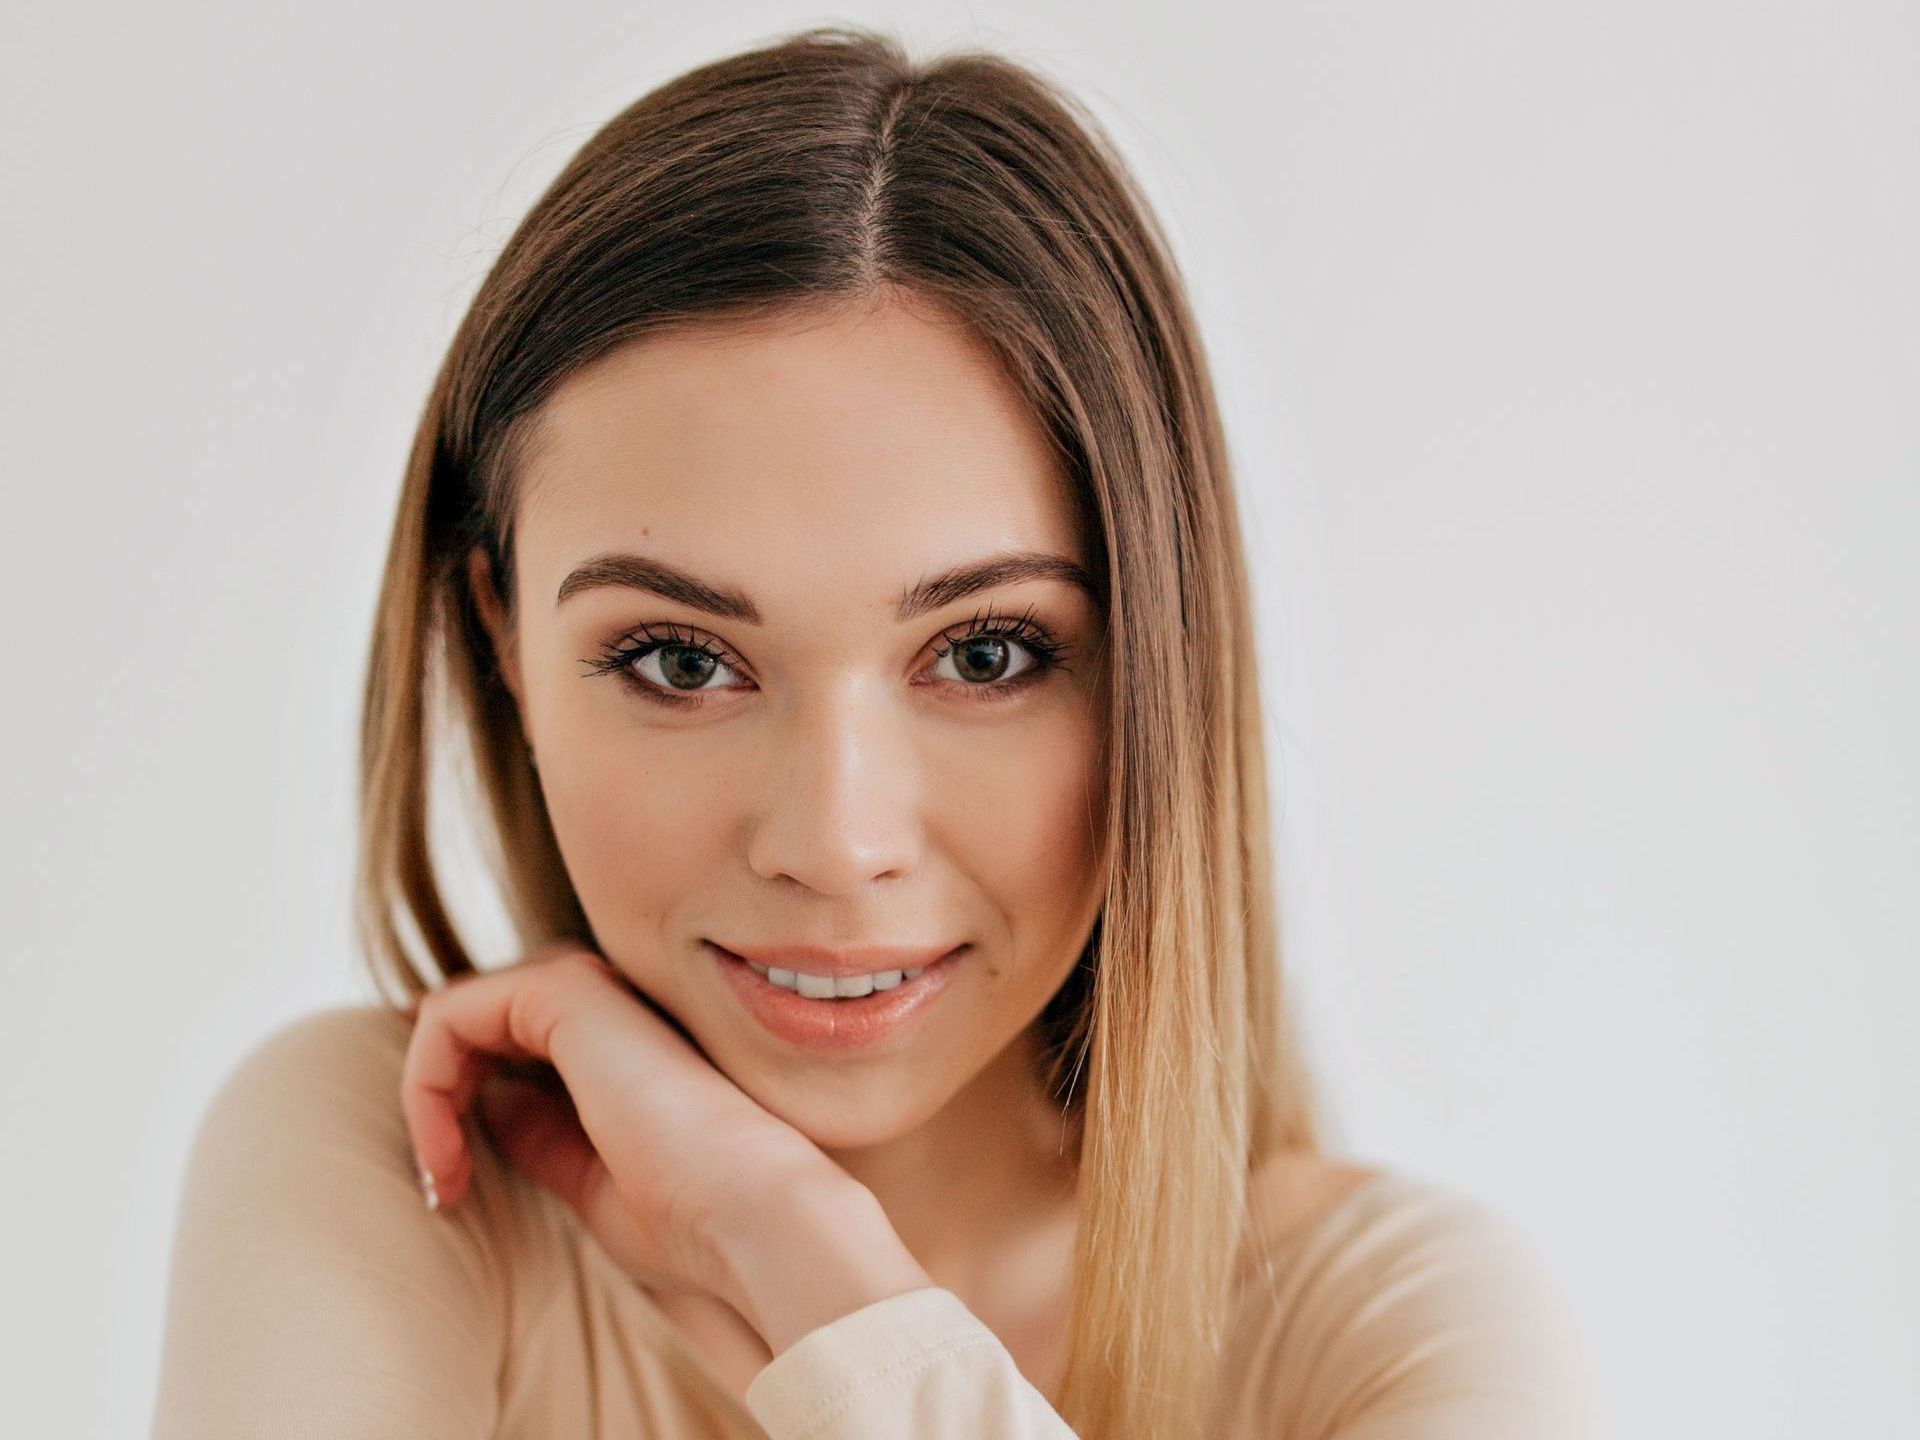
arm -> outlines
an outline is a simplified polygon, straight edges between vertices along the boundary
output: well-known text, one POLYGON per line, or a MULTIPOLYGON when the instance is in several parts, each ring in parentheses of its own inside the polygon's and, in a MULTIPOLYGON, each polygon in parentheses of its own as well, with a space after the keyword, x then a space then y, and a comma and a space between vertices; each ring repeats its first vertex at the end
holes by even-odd
POLYGON ((491 1141, 513 1168, 564 1203, 620 1269, 643 1286, 684 1285, 720 1296, 754 1327, 776 1357, 758 1374, 746 1400, 775 1440, 854 1440, 858 1437, 1054 1439, 1071 1434, 990 1330, 929 1278, 901 1243, 879 1203, 803 1134, 762 1107, 715 1068, 604 955, 559 941, 506 968, 459 978, 421 999, 401 1074, 401 1105, 414 1152, 438 1182, 442 1221, 463 1216, 478 1155, 464 1133, 463 1116, 477 1104, 491 1141), (501 1060, 530 1058, 553 1064, 567 1099, 484 1083, 501 1060))
POLYGON ((729 1300, 765 1339, 775 1358, 751 1381, 744 1403, 773 1440, 889 1440, 908 1434, 919 1440, 1071 1440, 1072 1433, 1046 1399, 1028 1382, 1003 1344, 951 1291, 936 1286, 901 1242, 872 1193, 850 1180, 793 1197, 771 1216, 764 1207, 719 1228, 713 1242, 728 1278, 729 1300))
POLYGON ((461 1218, 437 1218, 426 1209, 415 1183, 403 1121, 393 1098, 409 1027, 403 1017, 368 1007, 311 1014, 275 1032, 231 1071, 202 1117, 190 1154, 174 1237, 154 1430, 156 1440, 340 1436, 418 1440, 479 1440, 494 1433, 497 1371, 505 1340, 504 1283, 485 1232, 487 1205, 474 1205, 461 1218))

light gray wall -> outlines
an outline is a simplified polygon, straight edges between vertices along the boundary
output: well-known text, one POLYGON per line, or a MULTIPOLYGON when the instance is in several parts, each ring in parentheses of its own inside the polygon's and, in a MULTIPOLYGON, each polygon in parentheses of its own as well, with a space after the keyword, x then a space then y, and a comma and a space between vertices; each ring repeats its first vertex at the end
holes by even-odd
POLYGON ((1347 1150, 1455 1182, 1499 1204, 1538 1238, 1587 1317, 1627 1436, 1920 1432, 1920 1170, 1913 1143, 1920 948, 1920 583, 1919 21, 1911 5, 1724 0, 1233 5, 903 4, 842 10, 589 4, 14 4, 0 12, 0 597, 4 597, 5 1177, 0 1350, 10 1434, 140 1434, 151 1398, 175 1192, 191 1127, 217 1079, 268 1028, 312 1006, 363 997, 347 931, 355 704, 380 558, 410 431, 451 328, 510 225, 595 124, 668 74, 806 22, 844 16, 896 28, 917 49, 999 46, 1072 84, 1112 123, 1172 230, 1216 367, 1258 556, 1292 958, 1347 1150))

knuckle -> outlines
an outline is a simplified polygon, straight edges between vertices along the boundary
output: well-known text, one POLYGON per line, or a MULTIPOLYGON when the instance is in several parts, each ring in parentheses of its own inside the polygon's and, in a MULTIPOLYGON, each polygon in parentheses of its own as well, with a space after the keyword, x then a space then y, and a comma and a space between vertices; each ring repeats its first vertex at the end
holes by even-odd
POLYGON ((608 974, 605 962, 592 952, 582 949, 574 949, 561 953, 554 962, 556 968, 571 984, 592 985, 604 982, 608 974))

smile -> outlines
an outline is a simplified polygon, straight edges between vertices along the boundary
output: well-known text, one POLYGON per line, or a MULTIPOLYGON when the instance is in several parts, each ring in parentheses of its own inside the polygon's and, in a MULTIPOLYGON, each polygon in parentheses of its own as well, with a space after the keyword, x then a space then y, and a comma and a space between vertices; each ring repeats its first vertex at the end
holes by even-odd
POLYGON ((864 1048, 907 1033, 947 988, 967 947, 964 943, 928 966, 833 977, 758 965, 707 940, 706 944, 742 1005, 772 1036, 798 1048, 833 1051, 864 1048))
POLYGON ((748 960, 749 967, 775 985, 792 990, 808 1000, 830 1000, 862 997, 874 992, 890 990, 923 974, 926 967, 886 970, 865 974, 835 976, 810 974, 805 972, 766 966, 748 960))

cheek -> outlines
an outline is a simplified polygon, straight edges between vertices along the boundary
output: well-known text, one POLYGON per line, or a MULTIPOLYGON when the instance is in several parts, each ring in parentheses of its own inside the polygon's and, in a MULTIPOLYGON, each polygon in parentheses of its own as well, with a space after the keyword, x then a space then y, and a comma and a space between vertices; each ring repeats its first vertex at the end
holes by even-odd
POLYGON ((1104 785, 1097 734, 1085 716, 1075 713, 1057 723, 1030 728, 992 758, 973 756, 965 777, 949 777, 954 801, 951 833, 968 869, 1011 930, 1017 962, 1050 957, 1072 939, 1064 933, 1080 925, 1099 880, 1098 850, 1103 830, 1102 797, 1104 785))
POLYGON ((713 874, 721 820, 702 783, 677 762, 674 747, 602 743, 568 747, 564 761, 541 760, 541 782, 563 860, 597 938, 610 953, 635 954, 644 951, 643 937, 657 936, 669 912, 697 889, 698 876, 713 874))

